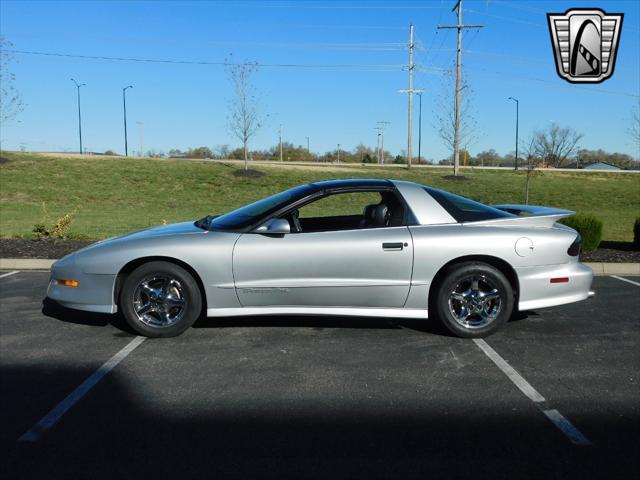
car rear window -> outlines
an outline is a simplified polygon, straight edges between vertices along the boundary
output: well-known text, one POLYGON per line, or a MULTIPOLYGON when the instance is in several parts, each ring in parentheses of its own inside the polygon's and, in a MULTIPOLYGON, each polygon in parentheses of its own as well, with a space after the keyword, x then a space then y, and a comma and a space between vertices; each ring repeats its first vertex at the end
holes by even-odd
POLYGON ((494 208, 464 197, 430 187, 423 187, 455 220, 461 223, 515 217, 516 215, 494 208))

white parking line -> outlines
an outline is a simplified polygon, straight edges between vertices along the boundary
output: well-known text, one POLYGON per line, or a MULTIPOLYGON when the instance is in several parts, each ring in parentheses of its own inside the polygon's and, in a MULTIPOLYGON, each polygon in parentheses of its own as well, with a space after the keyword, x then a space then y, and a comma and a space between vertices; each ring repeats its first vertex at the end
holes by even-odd
POLYGON ((593 444, 567 419, 557 410, 553 409, 542 410, 543 412, 574 444, 582 446, 589 446, 593 444))
POLYGON ((474 341, 479 347, 498 367, 528 398, 534 402, 545 402, 545 398, 514 369, 491 347, 482 339, 474 339, 474 341))
POLYGON ((18 438, 17 442, 34 442, 38 440, 59 421, 66 412, 72 407, 104 377, 145 340, 145 337, 136 337, 117 353, 106 362, 63 400, 46 415, 36 423, 33 427, 18 438))
POLYGON ((20 272, 16 270, 17 271, 13 271, 6 273, 0 275, 0 279, 7 277, 8 277, 15 274, 20 273, 20 272))
POLYGON ((544 409, 542 407, 546 400, 535 388, 500 356, 497 352, 482 339, 473 339, 475 343, 514 384, 535 404, 570 441, 576 445, 583 446, 588 446, 592 445, 588 438, 581 433, 571 422, 558 411, 554 409, 544 409))
POLYGON ((614 275, 610 275, 610 277, 626 282, 637 286, 640 286, 640 283, 630 280, 629 279, 614 275))

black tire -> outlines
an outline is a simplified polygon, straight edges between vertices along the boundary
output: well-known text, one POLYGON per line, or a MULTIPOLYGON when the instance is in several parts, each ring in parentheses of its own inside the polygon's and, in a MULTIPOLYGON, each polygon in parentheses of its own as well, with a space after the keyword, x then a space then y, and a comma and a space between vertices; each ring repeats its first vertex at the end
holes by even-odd
POLYGON ((141 335, 154 338, 176 336, 181 334, 197 320, 202 310, 202 296, 197 284, 193 277, 183 268, 170 262, 154 261, 142 265, 127 276, 122 287, 119 298, 119 307, 128 325, 141 335))
POLYGON ((453 265, 447 269, 432 304, 438 319, 444 328, 453 335, 465 338, 480 338, 489 336, 499 330, 508 320, 511 316, 515 304, 513 289, 509 281, 501 271, 490 265, 479 262, 467 262, 453 265))

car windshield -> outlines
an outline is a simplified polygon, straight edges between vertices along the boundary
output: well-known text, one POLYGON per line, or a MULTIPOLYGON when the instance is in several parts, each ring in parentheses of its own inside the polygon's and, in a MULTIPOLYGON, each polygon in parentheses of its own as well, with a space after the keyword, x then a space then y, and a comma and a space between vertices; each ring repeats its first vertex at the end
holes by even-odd
POLYGON ((315 191, 313 187, 309 185, 303 185, 274 195, 260 200, 218 217, 212 219, 207 225, 210 230, 237 230, 246 228, 254 224, 264 217, 276 211, 290 203, 303 198, 315 191))
POLYGON ((464 197, 440 190, 428 187, 423 187, 456 221, 461 223, 512 217, 517 216, 504 211, 475 201, 464 197))

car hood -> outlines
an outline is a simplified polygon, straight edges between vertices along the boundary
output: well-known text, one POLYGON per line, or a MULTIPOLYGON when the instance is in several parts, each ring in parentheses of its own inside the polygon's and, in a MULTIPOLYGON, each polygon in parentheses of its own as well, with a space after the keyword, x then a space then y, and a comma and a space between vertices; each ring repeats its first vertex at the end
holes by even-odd
POLYGON ((95 248, 119 243, 129 241, 147 239, 170 236, 192 234, 204 234, 208 233, 207 231, 195 226, 193 221, 171 224, 148 228, 113 237, 97 242, 77 251, 76 253, 86 252, 95 248))

